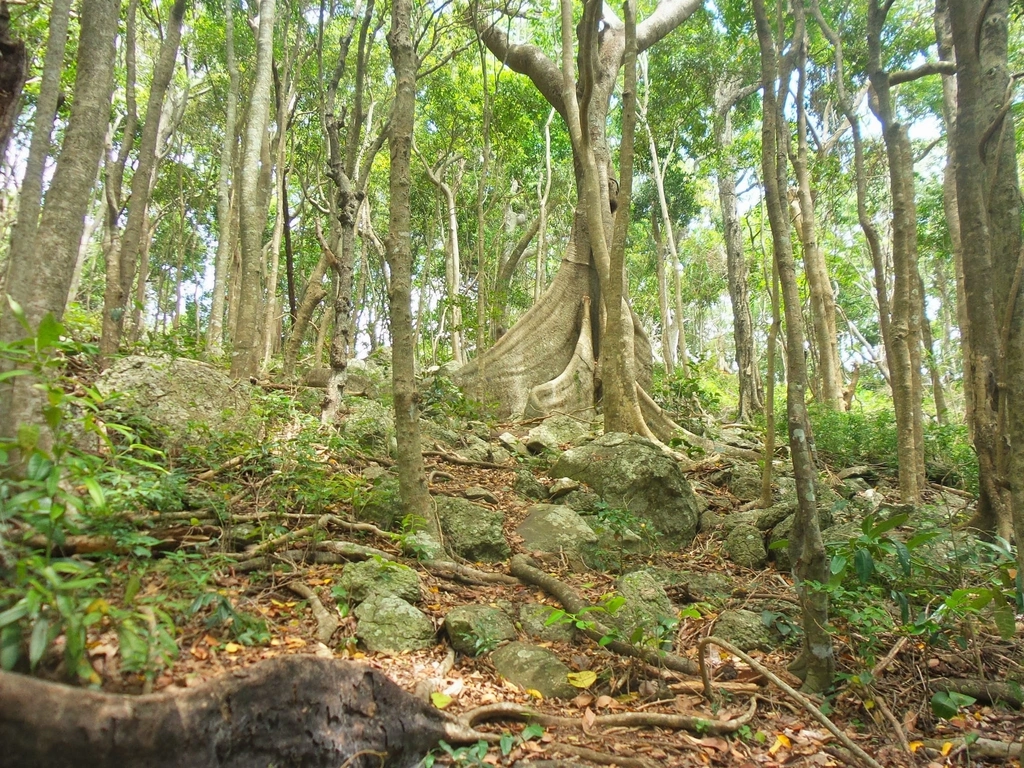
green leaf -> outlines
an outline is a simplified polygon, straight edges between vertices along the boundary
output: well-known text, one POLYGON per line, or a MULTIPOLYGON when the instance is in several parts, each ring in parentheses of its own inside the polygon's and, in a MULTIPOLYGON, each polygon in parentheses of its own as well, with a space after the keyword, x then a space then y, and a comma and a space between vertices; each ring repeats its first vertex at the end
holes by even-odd
POLYGON ((101 487, 95 479, 91 477, 83 478, 83 484, 86 488, 90 496, 97 511, 106 511, 107 504, 104 493, 101 487))
POLYGON ((871 528, 870 535, 875 538, 902 525, 909 517, 907 513, 899 513, 879 523, 871 528))
POLYGON ((507 757, 510 753, 515 743, 514 738, 511 734, 505 733, 500 737, 499 744, 500 750, 503 756, 507 757))
POLYGON ((13 669, 20 657, 22 633, 17 626, 7 626, 0 630, 0 668, 9 671, 13 669))
POLYGON ((1014 637, 1016 630, 1015 613, 1011 606, 1004 599, 996 606, 994 614, 994 621, 1001 638, 1008 641, 1014 637))
POLYGON ((48 619, 44 617, 40 617, 35 623, 32 629, 29 644, 29 657, 30 667, 34 670, 46 649, 49 639, 49 633, 50 623, 48 619))
POLYGON ((769 545, 769 550, 780 550, 788 548, 789 543, 788 539, 779 539, 769 545))
POLYGON ((866 549, 858 549, 855 554, 854 563, 856 572, 860 581, 865 584, 869 582, 875 570, 874 562, 870 552, 866 549))
POLYGON ((56 320, 52 313, 47 313, 40 322, 36 336, 37 349, 41 351, 54 346, 58 341, 64 329, 60 322, 56 320))
POLYGON ((848 564, 848 559, 846 556, 837 554, 832 557, 830 565, 830 570, 831 574, 836 575, 841 574, 846 568, 848 564))
POLYGON ((970 705, 976 702, 976 699, 967 695, 952 691, 939 691, 932 696, 931 703, 931 707, 934 714, 938 717, 948 719, 955 717, 958 713, 961 707, 970 705))
POLYGON ((16 605, 0 614, 0 629, 14 623, 25 617, 29 612, 29 604, 23 600, 17 603, 16 605))
POLYGON ((124 597, 124 602, 129 605, 134 599, 138 593, 141 587, 141 580, 138 574, 132 574, 126 586, 124 597))
POLYGON ((541 738, 544 734, 544 727, 536 723, 532 723, 526 726, 525 726, 520 735, 524 741, 541 738))
POLYGON ((7 371, 0 373, 0 383, 10 378, 17 376, 28 375, 32 372, 24 369, 15 369, 13 370, 7 371))
POLYGON ((895 549, 898 562, 905 577, 910 577, 911 573, 911 564, 909 550, 902 542, 896 541, 893 542, 895 549))

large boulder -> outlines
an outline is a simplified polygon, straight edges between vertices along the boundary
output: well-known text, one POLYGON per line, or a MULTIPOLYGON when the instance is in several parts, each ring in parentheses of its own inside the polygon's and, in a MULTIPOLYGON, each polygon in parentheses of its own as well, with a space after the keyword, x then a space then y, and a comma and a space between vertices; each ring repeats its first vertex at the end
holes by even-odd
POLYGON ((764 542, 764 534, 752 524, 743 523, 736 526, 727 537, 723 548, 730 560, 743 567, 754 569, 762 568, 767 563, 767 553, 764 542))
POLYGON ((435 498, 442 531, 448 544, 454 553, 463 558, 473 561, 500 561, 509 557, 511 552, 502 529, 504 517, 501 513, 456 497, 439 496, 435 498))
POLYGON ((619 433, 607 433, 589 444, 568 450, 561 455, 550 471, 552 478, 567 477, 586 483, 611 506, 625 509, 646 520, 663 536, 667 545, 676 546, 690 542, 696 533, 698 518, 697 502, 688 481, 676 461, 665 454, 656 444, 643 438, 619 433))
POLYGON ((515 471, 515 477, 512 487, 515 492, 520 496, 536 500, 545 500, 548 496, 548 491, 547 487, 540 483, 530 470, 525 469, 515 471))
POLYGON ((349 598, 356 604, 376 596, 386 596, 397 597, 411 603, 419 602, 421 596, 419 575, 415 570, 402 564, 383 560, 372 559, 364 561, 347 563, 344 567, 338 580, 338 586, 345 590, 349 598))
POLYGON ((131 356, 116 361, 96 382, 97 391, 107 400, 107 408, 115 414, 114 419, 123 418, 151 433, 144 436, 166 449, 203 442, 207 435, 243 429, 250 411, 250 385, 233 380, 225 371, 211 364, 184 358, 131 356))
POLYGON ((427 616, 413 606, 400 598, 391 596, 373 596, 359 605, 354 611, 357 621, 356 635, 371 652, 397 653, 428 648, 435 644, 435 632, 433 624, 427 616))
POLYGON ((554 553, 565 553, 571 555, 581 555, 589 545, 597 544, 598 537, 582 518, 570 507, 559 505, 539 504, 528 508, 526 519, 517 527, 516 532, 523 540, 525 549, 554 553))
POLYGON ((501 642, 515 639, 517 635, 515 627, 510 618, 500 609, 485 605, 465 605, 454 608, 445 616, 444 625, 454 649, 468 656, 475 656, 493 651, 501 642))
POLYGON ((494 652, 491 658, 496 670, 509 681, 528 690, 536 690, 547 698, 573 698, 578 692, 568 681, 569 668, 550 650, 522 642, 512 642, 494 652))

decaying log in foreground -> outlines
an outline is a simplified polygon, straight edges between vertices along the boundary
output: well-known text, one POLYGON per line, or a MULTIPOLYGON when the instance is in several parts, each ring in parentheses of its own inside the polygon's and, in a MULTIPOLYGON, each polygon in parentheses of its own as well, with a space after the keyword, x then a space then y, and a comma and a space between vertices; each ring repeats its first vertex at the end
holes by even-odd
POLYGON ((248 668, 233 671, 193 689, 140 696, 111 695, 52 683, 0 671, 0 766, 47 766, 51 768, 101 766, 263 767, 267 766, 348 767, 412 766, 442 739, 452 742, 475 741, 479 735, 401 689, 381 673, 358 663, 307 656, 288 656, 268 660, 248 668))

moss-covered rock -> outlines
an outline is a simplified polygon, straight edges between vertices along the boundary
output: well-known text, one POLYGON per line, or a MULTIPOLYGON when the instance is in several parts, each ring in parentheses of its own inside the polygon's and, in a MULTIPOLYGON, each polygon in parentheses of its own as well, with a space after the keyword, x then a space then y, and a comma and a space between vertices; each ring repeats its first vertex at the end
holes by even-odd
POLYGON ((465 605, 454 608, 445 616, 444 625, 453 648, 463 654, 474 656, 492 651, 502 642, 515 639, 517 635, 515 627, 511 619, 500 609, 485 605, 465 605))
POLYGON ((353 602, 358 603, 375 596, 394 596, 412 603, 420 601, 420 581, 418 573, 408 566, 384 560, 371 559, 365 561, 348 563, 344 567, 338 580, 338 586, 344 589, 353 602))
POLYGON ((501 512, 494 511, 460 498, 439 496, 434 498, 437 504, 437 511, 447 544, 455 554, 472 561, 499 561, 508 558, 511 552, 502 530, 504 518, 501 512))
POLYGON ((611 616, 610 620, 620 631, 628 642, 638 635, 645 640, 654 637, 658 634, 659 623, 676 618, 676 612, 664 589, 652 575, 646 571, 641 570, 626 574, 616 580, 616 591, 625 601, 621 608, 611 616))
POLYGON ((724 546, 724 550, 730 560, 740 566, 755 569, 763 567, 767 561, 767 554, 764 542, 764 534, 751 524, 740 524, 733 529, 726 539, 724 546))
POLYGON ((575 626, 570 622, 547 623, 555 609, 550 606, 538 603, 523 603, 519 609, 519 619, 523 632, 531 637, 541 641, 550 642, 571 642, 575 635, 575 626))
POLYGON ((716 620, 713 630, 713 634, 745 651, 770 649, 772 645, 772 639, 770 630, 764 623, 760 615, 754 612, 740 609, 723 611, 716 620))
POLYGON ((428 648, 435 644, 435 633, 433 624, 427 616, 413 606, 400 598, 391 596, 374 596, 359 605, 354 611, 357 621, 356 635, 369 650, 376 652, 397 653, 428 648))
POLYGON ((523 540, 525 549, 553 553, 582 554, 587 547, 597 543, 598 536, 577 513, 568 506, 547 504, 539 504, 528 508, 526 519, 517 527, 516 532, 523 540))
POLYGON ((513 642, 495 651, 491 658, 496 670, 509 681, 528 690, 535 690, 548 698, 573 698, 578 692, 568 681, 569 668, 559 660, 555 654, 545 648, 521 642, 513 642))

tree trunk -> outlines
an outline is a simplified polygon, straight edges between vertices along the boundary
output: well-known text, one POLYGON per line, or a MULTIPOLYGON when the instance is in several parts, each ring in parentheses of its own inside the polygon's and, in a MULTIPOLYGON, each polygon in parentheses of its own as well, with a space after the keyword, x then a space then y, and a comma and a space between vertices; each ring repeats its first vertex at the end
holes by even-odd
MULTIPOLYGON (((60 320, 63 313, 85 222, 85 217, 100 160, 110 113, 113 85, 114 45, 119 17, 120 0, 83 0, 73 101, 62 147, 32 243, 34 249, 12 250, 8 266, 7 293, 23 308, 25 319, 34 331, 48 313, 60 320)), ((42 392, 34 387, 34 377, 18 376, 0 383, 0 438, 10 440, 17 436, 19 425, 39 425, 43 423, 42 392)), ((24 337, 24 328, 7 308, 0 315, 0 342, 12 342, 24 337)), ((11 362, 0 362, 0 373, 10 369, 11 362)))
POLYGON ((1024 294, 1022 290, 1024 262, 1020 231, 1021 219, 1007 55, 1008 4, 1006 0, 950 2, 949 15, 957 63, 957 111, 955 124, 956 192, 962 238, 964 283, 971 351, 968 385, 974 393, 974 441, 979 463, 979 504, 972 524, 1009 540, 1016 533, 1019 561, 1024 564, 1024 479, 1020 474, 1024 464, 1024 381, 1024 294))
POLYGON ((538 241, 535 263, 534 303, 538 302, 547 286, 546 266, 547 262, 547 240, 548 208, 552 183, 551 146, 551 136, 550 129, 551 123, 556 113, 552 107, 545 123, 545 174, 543 180, 543 187, 538 181, 539 201, 538 241))
MULTIPOLYGON (((766 200, 772 233, 775 263, 778 269, 785 310, 787 343, 787 417, 790 448, 797 488, 797 509, 789 547, 795 585, 802 611, 804 634, 801 655, 789 668, 803 680, 805 690, 823 692, 831 685, 835 667, 831 638, 828 631, 828 595, 823 589, 811 587, 811 583, 824 584, 828 577, 828 562, 819 526, 815 491, 816 471, 813 458, 813 442, 805 402, 807 384, 803 327, 788 213, 784 202, 788 179, 785 145, 789 132, 784 121, 784 101, 789 85, 789 72, 780 75, 775 44, 763 0, 753 0, 761 57, 761 70, 763 89, 762 162, 766 200)), ((799 47, 805 44, 802 5, 793 6, 796 25, 793 43, 799 47)))
POLYGON ((666 273, 666 255, 667 251, 657 213, 652 208, 651 215, 651 229, 655 247, 656 273, 658 290, 659 310, 661 321, 661 345, 666 377, 674 374, 675 362, 674 348, 671 331, 673 321, 669 308, 669 290, 668 277, 666 273))
POLYGON ((412 768, 441 738, 457 744, 480 736, 456 724, 452 718, 401 689, 380 672, 358 663, 307 656, 280 656, 178 692, 136 696, 114 695, 56 684, 0 671, 0 736, 4 744, 0 767, 44 765, 54 768, 88 768, 104 766, 171 768, 239 768, 258 765, 381 767, 412 768))
POLYGON ((260 163, 267 122, 271 105, 271 91, 275 0, 260 0, 255 72, 253 90, 249 102, 249 114, 246 126, 239 179, 241 262, 241 282, 238 297, 238 313, 231 363, 231 375, 236 378, 255 377, 259 370, 261 356, 260 311, 263 307, 264 296, 260 273, 263 260, 262 243, 267 216, 266 205, 261 206, 260 163))
MULTIPOLYGON (((27 77, 27 58, 24 42, 10 36, 10 15, 7 3, 0 4, 0 158, 5 158, 10 138, 20 111, 22 90, 27 77)), ((62 13, 64 9, 58 9, 57 13, 62 13)))
POLYGON ((104 297, 103 327, 100 348, 101 359, 107 360, 118 351, 134 283, 138 257, 146 231, 145 221, 158 160, 157 150, 164 97, 174 70, 181 36, 182 23, 187 4, 186 0, 175 0, 165 29, 158 59, 154 67, 147 106, 146 118, 139 144, 139 158, 137 167, 132 179, 127 218, 118 256, 118 280, 106 285, 104 297))
POLYGON ((322 255, 310 275, 299 302, 295 317, 284 345, 283 362, 282 371, 287 378, 294 375, 298 354, 304 337, 314 313, 327 294, 322 285, 323 278, 326 273, 328 262, 326 255, 322 255))
POLYGON ((393 349, 392 371, 399 483, 404 515, 440 542, 440 532, 430 499, 420 446, 418 395, 414 369, 415 341, 411 307, 412 275, 410 173, 412 139, 414 126, 416 77, 416 57, 411 34, 411 0, 393 0, 391 26, 388 39, 396 85, 389 138, 390 161, 389 178, 390 202, 389 231, 386 240, 386 253, 391 272, 389 296, 391 333, 393 349))
POLYGON ((225 301, 233 247, 232 204, 232 180, 237 142, 236 127, 236 116, 239 91, 239 72, 234 50, 233 0, 225 0, 225 49, 228 84, 224 129, 224 142, 221 148, 217 195, 218 245, 215 259, 214 280, 210 317, 207 334, 207 355, 215 358, 223 355, 225 301))
POLYGON ((748 421, 764 408, 757 379, 757 362, 754 346, 753 322, 749 306, 748 269, 743 249, 743 239, 740 227, 736 189, 736 161, 733 148, 733 134, 731 122, 731 110, 738 95, 738 88, 733 85, 716 93, 716 138, 720 155, 718 187, 723 223, 723 237, 726 249, 729 293, 732 307, 735 351, 739 386, 739 421, 748 421))

